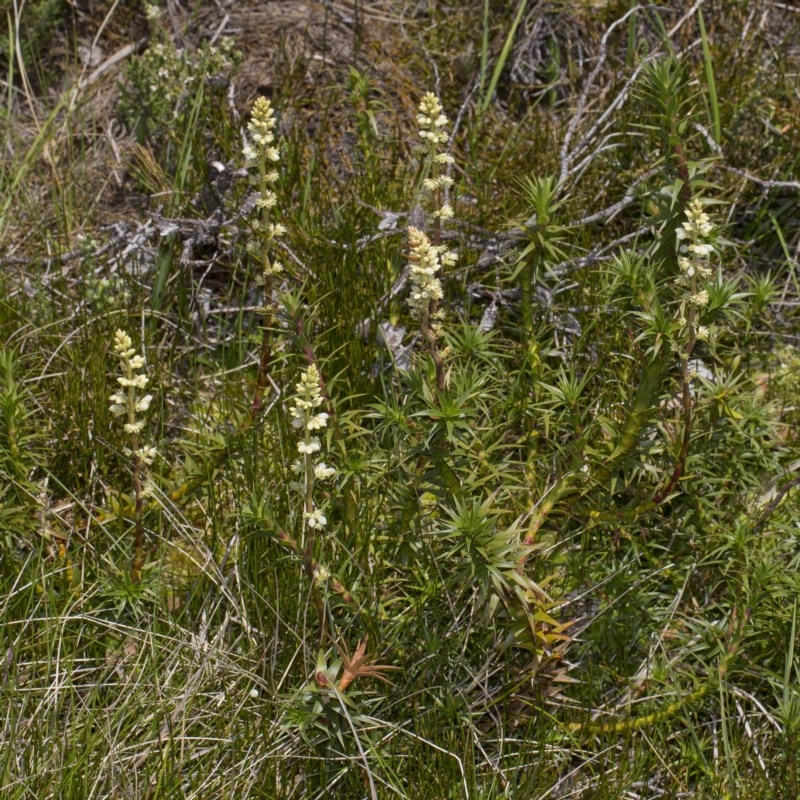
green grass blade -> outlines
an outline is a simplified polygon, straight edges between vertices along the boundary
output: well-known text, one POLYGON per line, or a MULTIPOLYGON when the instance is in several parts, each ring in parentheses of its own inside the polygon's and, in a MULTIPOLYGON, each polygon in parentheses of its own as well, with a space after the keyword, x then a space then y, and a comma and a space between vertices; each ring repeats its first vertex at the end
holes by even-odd
POLYGON ((528 0, 521 0, 516 15, 507 35, 504 45, 493 71, 489 86, 486 92, 483 96, 478 106, 478 112, 479 116, 485 113, 494 94, 501 75, 510 54, 516 32, 528 4, 528 0))
POLYGON ((721 126, 720 113, 713 66, 710 45, 706 30, 702 10, 698 8, 698 23, 701 39, 703 52, 704 70, 708 92, 708 102, 710 107, 710 111, 712 124, 712 134, 717 144, 721 144, 721 126))

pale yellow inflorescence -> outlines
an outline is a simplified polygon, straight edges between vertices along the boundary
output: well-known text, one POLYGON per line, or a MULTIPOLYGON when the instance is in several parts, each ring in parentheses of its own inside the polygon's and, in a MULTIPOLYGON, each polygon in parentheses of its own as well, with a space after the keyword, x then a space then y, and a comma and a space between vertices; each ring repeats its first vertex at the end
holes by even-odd
POLYGON ((303 482, 295 485, 305 493, 304 521, 308 528, 317 530, 325 528, 327 520, 322 509, 315 506, 313 498, 314 482, 330 479, 335 473, 335 469, 329 466, 323 461, 315 461, 314 456, 322 450, 322 444, 319 438, 311 434, 327 427, 329 415, 325 412, 317 410, 324 402, 320 389, 320 373, 316 366, 312 364, 301 374, 300 379, 295 388, 297 393, 290 411, 292 425, 303 432, 303 438, 298 442, 297 449, 302 459, 295 464, 295 471, 303 475, 303 482))
POLYGON ((125 454, 134 456, 145 465, 151 465, 157 454, 156 448, 148 445, 140 445, 139 436, 143 432, 145 421, 136 415, 148 411, 153 398, 151 394, 137 396, 137 390, 144 390, 149 382, 147 375, 142 370, 145 362, 143 356, 137 355, 132 345, 131 337, 124 330, 117 330, 114 337, 113 349, 120 361, 121 375, 116 379, 120 387, 110 398, 111 402, 110 411, 116 416, 126 416, 124 431, 131 436, 132 448, 125 448, 125 454))
POLYGON ((262 212, 262 218, 253 223, 253 229, 266 238, 266 243, 252 242, 248 249, 256 257, 263 261, 263 279, 283 272, 283 266, 276 260, 271 261, 265 256, 273 240, 285 234, 286 230, 283 225, 268 221, 269 212, 277 205, 277 195, 273 189, 280 175, 274 166, 280 159, 280 153, 275 144, 275 132, 276 121, 273 109, 269 100, 260 96, 255 102, 251 114, 251 119, 247 126, 250 136, 242 151, 247 165, 258 167, 258 185, 259 193, 254 207, 262 212))
POLYGON ((423 193, 428 195, 430 211, 435 233, 435 244, 424 232, 413 226, 408 228, 409 254, 409 274, 411 289, 408 301, 412 316, 418 320, 430 343, 440 337, 442 320, 444 316, 439 304, 443 297, 441 278, 442 273, 456 264, 458 255, 440 242, 442 222, 452 218, 454 214, 453 209, 448 200, 448 193, 454 181, 443 169, 454 163, 453 157, 441 150, 450 141, 447 130, 448 120, 438 97, 430 91, 421 100, 417 120, 421 142, 420 150, 424 155, 429 174, 422 183, 423 193))
MULTIPOLYGON (((689 205, 685 212, 687 219, 676 231, 676 236, 679 242, 679 253, 678 264, 684 278, 689 284, 691 290, 687 299, 690 305, 698 310, 707 307, 709 300, 708 291, 699 284, 698 280, 707 281, 712 279, 714 272, 707 260, 715 249, 707 240, 713 230, 708 214, 703 209, 702 201, 695 199, 689 205)), ((699 325, 696 332, 697 339, 706 340, 710 337, 710 329, 699 325)))
POLYGON ((274 144, 275 139, 274 130, 276 123, 273 109, 269 100, 260 96, 254 103, 251 114, 251 119, 247 127, 251 135, 252 144, 247 144, 243 149, 243 154, 248 162, 255 162, 264 156, 268 161, 275 162, 279 161, 280 155, 274 144))
POLYGON ((440 146, 448 144, 449 136, 446 130, 448 118, 442 113, 443 109, 438 97, 429 91, 420 102, 417 120, 420 128, 419 135, 423 142, 421 149, 431 163, 431 175, 423 181, 423 188, 434 197, 434 203, 437 207, 433 209, 432 216, 443 220, 452 218, 454 214, 452 206, 441 198, 442 193, 453 185, 453 179, 447 175, 440 172, 441 167, 454 163, 453 157, 447 153, 439 151, 440 146))
POLYGON ((679 250, 682 254, 679 258, 679 265, 683 273, 688 279, 696 276, 708 280, 713 276, 713 271, 708 265, 706 261, 713 251, 713 246, 704 240, 708 238, 713 230, 709 217, 703 210, 701 201, 696 199, 692 201, 685 212, 687 219, 676 231, 676 235, 680 243, 679 250))
MULTIPOLYGON (((425 233, 413 226, 408 228, 409 254, 409 278, 412 285, 408 300, 412 316, 423 324, 430 323, 433 328, 438 325, 440 319, 429 319, 431 302, 438 302, 443 298, 442 286, 438 276, 441 269, 441 263, 438 248, 434 247, 425 233)), ((435 316, 440 317, 442 312, 438 311, 435 316)))

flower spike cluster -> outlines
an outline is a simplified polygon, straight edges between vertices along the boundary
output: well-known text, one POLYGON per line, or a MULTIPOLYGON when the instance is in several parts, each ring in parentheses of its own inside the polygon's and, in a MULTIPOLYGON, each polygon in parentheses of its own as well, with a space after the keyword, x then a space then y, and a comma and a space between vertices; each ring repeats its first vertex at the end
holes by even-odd
POLYGON ((708 240, 714 230, 708 215, 703 209, 702 201, 694 198, 685 210, 686 220, 676 231, 678 243, 678 263, 681 273, 681 281, 688 286, 688 292, 683 298, 680 304, 680 315, 678 321, 685 333, 685 340, 678 348, 681 356, 685 401, 686 408, 690 408, 688 383, 697 373, 689 368, 689 360, 698 341, 707 341, 712 338, 713 331, 708 327, 700 323, 703 310, 708 306, 710 298, 708 288, 709 282, 714 276, 714 271, 707 260, 714 251, 714 247, 708 240))
POLYGON ((443 109, 438 97, 429 91, 420 102, 417 120, 420 127, 419 135, 423 142, 421 149, 430 165, 430 176, 424 180, 423 187, 433 198, 434 207, 432 214, 434 219, 450 219, 454 214, 452 207, 444 198, 444 194, 453 184, 453 178, 441 173, 441 167, 455 163, 453 157, 447 153, 439 151, 439 147, 448 143, 449 135, 446 130, 448 118, 442 113, 443 109))
POLYGON ((710 279, 714 273, 705 261, 713 251, 713 245, 703 240, 708 238, 713 230, 709 217, 704 211, 700 200, 694 199, 685 212, 687 219, 675 232, 680 243, 679 252, 686 254, 679 257, 679 265, 684 275, 690 279, 696 275, 706 280, 710 279))
POLYGON ((123 451, 132 461, 132 479, 134 498, 134 551, 129 578, 134 582, 139 582, 146 559, 144 530, 143 525, 144 499, 152 490, 151 484, 145 480, 147 467, 151 465, 157 455, 156 447, 142 443, 140 436, 146 423, 139 415, 149 409, 153 398, 151 394, 140 395, 146 388, 149 381, 148 376, 142 371, 145 363, 143 356, 136 354, 131 338, 124 330, 117 330, 114 337, 113 350, 119 360, 121 375, 117 377, 118 389, 110 397, 111 403, 110 410, 113 415, 125 418, 124 429, 129 438, 130 447, 124 447, 123 451))
POLYGON ((444 129, 448 121, 447 117, 442 113, 443 109, 438 97, 433 92, 427 92, 421 101, 419 107, 420 112, 417 116, 417 121, 421 129, 420 138, 429 142, 430 151, 435 153, 435 149, 438 144, 446 144, 448 140, 448 135, 444 129))
POLYGON ((419 321, 421 328, 425 329, 430 328, 435 338, 439 337, 443 312, 437 307, 443 296, 442 286, 438 276, 441 271, 439 248, 434 247, 425 233, 414 227, 408 227, 409 251, 409 277, 412 284, 408 302, 412 316, 419 321))
POLYGON ((140 446, 139 437, 146 423, 136 415, 148 410, 154 396, 149 394, 137 397, 137 390, 145 390, 149 380, 146 374, 139 372, 144 366, 144 357, 135 353, 130 335, 121 330, 116 330, 113 349, 119 359, 122 375, 116 379, 120 387, 110 398, 111 402, 110 411, 116 416, 126 416, 124 431, 131 436, 132 448, 124 448, 124 453, 129 456, 134 455, 135 462, 150 466, 157 455, 156 448, 151 446, 140 446))
MULTIPOLYGON (((695 327, 697 312, 707 306, 709 301, 709 292, 701 285, 712 279, 714 272, 708 262, 708 258, 713 252, 714 248, 707 240, 713 230, 709 217, 703 209, 702 201, 695 199, 689 205, 685 212, 687 219, 676 231, 676 236, 679 242, 679 254, 678 263, 683 279, 689 285, 689 293, 686 298, 690 311, 690 324, 695 327)), ((709 339, 709 329, 703 326, 697 326, 689 335, 701 340, 709 339)))
POLYGON ((247 126, 251 138, 242 149, 247 166, 254 166, 258 168, 257 184, 258 194, 254 207, 260 211, 260 218, 252 223, 253 229, 263 241, 253 241, 248 248, 252 255, 262 262, 262 271, 264 280, 283 271, 283 266, 277 261, 270 261, 269 250, 273 240, 285 234, 286 230, 282 224, 269 222, 269 213, 277 205, 277 196, 273 188, 279 176, 274 164, 280 160, 280 153, 275 144, 275 133, 276 119, 270 101, 260 96, 254 103, 250 121, 247 126))
POLYGON ((254 103, 248 128, 249 138, 243 149, 247 168, 257 168, 257 174, 251 178, 257 189, 254 202, 248 201, 247 209, 253 212, 248 222, 252 235, 247 245, 247 253, 260 265, 260 273, 255 280, 263 285, 262 330, 258 375, 251 410, 253 414, 261 408, 264 393, 269 382, 269 373, 272 357, 272 332, 277 311, 277 303, 275 295, 274 279, 284 272, 284 267, 272 254, 273 242, 286 234, 286 228, 281 224, 273 221, 277 200, 275 187, 280 176, 275 166, 281 157, 275 137, 276 118, 270 101, 260 96, 254 103))
POLYGON ((431 227, 431 238, 416 227, 409 227, 409 272, 411 292, 408 300, 412 316, 417 320, 428 351, 435 364, 437 386, 441 391, 445 388, 446 377, 443 354, 438 347, 444 315, 439 305, 443 297, 441 273, 457 263, 457 255, 442 243, 442 224, 455 215, 449 200, 449 192, 454 182, 447 172, 455 160, 443 150, 450 138, 446 129, 448 122, 439 98, 429 91, 421 100, 416 118, 422 143, 419 149, 424 156, 424 167, 427 174, 422 183, 422 194, 427 196, 429 211, 428 222, 431 227))
POLYGON ((454 212, 446 197, 453 184, 453 179, 443 172, 443 168, 454 163, 453 157, 444 152, 439 152, 440 147, 447 144, 449 137, 446 128, 448 121, 438 97, 429 91, 420 102, 417 122, 420 128, 419 135, 423 142, 419 149, 424 154, 429 175, 423 180, 423 192, 428 194, 431 207, 430 219, 434 222, 434 243, 421 231, 413 226, 408 229, 410 254, 410 272, 412 283, 412 292, 409 302, 413 315, 422 321, 426 319, 430 308, 431 319, 437 315, 437 305, 442 296, 439 278, 442 270, 454 266, 458 256, 441 243, 441 221, 453 218, 454 212))
POLYGON ((302 458, 296 465, 296 470, 304 475, 303 482, 297 486, 304 491, 305 497, 304 518, 306 526, 313 531, 326 528, 327 520, 322 510, 315 506, 313 495, 315 482, 329 479, 335 474, 335 470, 323 461, 316 461, 313 457, 323 449, 320 440, 314 433, 323 430, 327 425, 329 414, 318 410, 324 401, 320 389, 320 373, 313 363, 301 375, 296 387, 297 394, 290 410, 292 425, 303 432, 297 446, 298 452, 302 458))
POLYGON ((252 145, 248 144, 243 148, 243 152, 248 162, 256 162, 263 156, 270 161, 275 162, 279 161, 279 152, 274 146, 274 130, 276 122, 270 101, 263 97, 259 97, 254 104, 251 115, 251 119, 247 127, 251 134, 252 145))

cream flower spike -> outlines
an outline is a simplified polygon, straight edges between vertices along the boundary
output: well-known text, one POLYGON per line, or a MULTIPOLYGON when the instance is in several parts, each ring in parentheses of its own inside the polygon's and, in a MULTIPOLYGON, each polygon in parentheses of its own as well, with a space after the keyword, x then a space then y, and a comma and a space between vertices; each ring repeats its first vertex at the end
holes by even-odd
POLYGON ((317 410, 324 402, 320 388, 321 377, 317 365, 311 364, 301 374, 295 386, 296 394, 293 404, 289 410, 292 426, 300 431, 302 437, 296 445, 300 457, 294 470, 303 476, 302 481, 292 484, 304 494, 304 505, 303 518, 307 529, 312 532, 324 529, 328 523, 323 510, 316 506, 314 499, 314 488, 316 482, 330 479, 337 471, 321 460, 316 462, 315 455, 322 452, 323 444, 319 437, 313 436, 312 432, 322 431, 328 426, 329 413, 317 410))
POLYGON ((150 378, 144 373, 135 374, 145 366, 144 357, 135 353, 131 338, 125 331, 118 329, 114 336, 113 350, 120 362, 121 375, 116 379, 121 388, 110 396, 111 403, 110 410, 114 416, 126 416, 124 431, 131 436, 132 444, 131 452, 135 457, 148 465, 152 463, 157 453, 154 447, 141 448, 138 439, 144 428, 145 421, 137 417, 138 413, 146 412, 150 407, 153 397, 152 393, 137 398, 137 389, 145 389, 150 378))
POLYGON ((254 230, 266 238, 263 243, 255 243, 249 248, 252 254, 262 262, 262 281, 282 272, 283 268, 279 261, 269 259, 269 249, 273 240, 285 234, 285 226, 269 221, 269 212, 277 206, 278 199, 274 187, 280 175, 272 166, 280 160, 280 150, 275 146, 276 138, 275 134, 276 120, 274 110, 269 100, 260 96, 253 105, 250 121, 247 126, 249 137, 242 150, 247 167, 257 167, 258 173, 256 180, 258 187, 258 194, 254 206, 260 213, 260 218, 253 223, 254 230))
POLYGON ((433 247, 427 235, 415 227, 410 227, 408 231, 409 249, 409 276, 411 283, 411 289, 408 300, 412 316, 424 323, 428 321, 431 301, 440 301, 443 296, 442 286, 438 277, 441 267, 439 256, 437 249, 433 247))
POLYGON ((132 460, 132 479, 134 499, 134 549, 129 578, 135 583, 140 582, 147 557, 145 546, 145 532, 143 524, 143 500, 152 494, 153 485, 147 473, 158 453, 154 446, 142 443, 141 436, 145 427, 145 419, 137 416, 149 410, 153 398, 152 394, 140 396, 136 393, 145 388, 149 380, 144 372, 145 358, 136 354, 131 338, 125 331, 118 329, 115 333, 112 348, 119 362, 121 375, 117 377, 118 388, 110 397, 110 410, 113 415, 124 418, 123 429, 128 438, 128 445, 122 448, 123 453, 132 460))

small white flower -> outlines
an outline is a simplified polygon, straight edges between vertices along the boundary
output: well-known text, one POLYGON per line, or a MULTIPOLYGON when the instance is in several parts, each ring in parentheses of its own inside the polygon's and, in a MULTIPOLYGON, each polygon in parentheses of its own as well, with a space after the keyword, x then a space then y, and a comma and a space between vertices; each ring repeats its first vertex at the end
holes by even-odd
POLYGON ((446 269, 455 266, 458 260, 458 256, 455 252, 451 251, 447 251, 441 255, 440 260, 441 265, 443 269, 446 269))
POLYGON ((129 434, 140 434, 144 427, 144 422, 140 421, 137 421, 132 423, 125 423, 124 428, 125 432, 129 434))
POLYGON ((309 528, 314 529, 319 529, 324 528, 327 523, 327 520, 321 509, 315 509, 310 512, 304 512, 304 517, 309 528))
POLYGON ((444 204, 438 211, 434 212, 434 216, 442 219, 443 220, 449 219, 454 216, 454 212, 450 204, 444 204))
POLYGON ((701 308, 707 306, 709 301, 709 296, 707 290, 702 290, 690 298, 690 302, 696 307, 701 308))
POLYGON ((318 430, 326 427, 329 414, 322 412, 310 418, 306 424, 306 430, 318 430))
POLYGON ((127 397, 122 392, 116 392, 110 396, 112 403, 109 410, 117 417, 127 412, 127 397))
POLYGON ((273 192, 269 191, 263 196, 256 199, 256 207, 264 209, 272 209, 277 203, 277 195, 273 192))
POLYGON ((290 409, 292 427, 298 428, 302 427, 304 423, 306 414, 304 409, 297 404, 297 402, 290 409))
POLYGON ((708 256, 713 252, 713 248, 710 244, 702 243, 695 243, 688 246, 688 250, 696 256, 700 258, 708 256))
POLYGON ((134 451, 136 456, 137 455, 144 464, 151 465, 158 454, 156 448, 151 446, 146 446, 134 451))
POLYGON ((703 264, 698 264, 697 269, 698 274, 705 280, 710 280, 714 273, 713 269, 707 266, 701 265, 703 264))
POLYGON ((149 394, 143 397, 137 402, 135 407, 137 412, 147 411, 149 408, 153 398, 153 396, 149 394))
POLYGON ((314 466, 314 475, 315 479, 321 481, 329 479, 335 474, 336 470, 332 467, 328 467, 325 462, 320 462, 314 466))
POLYGON ((298 444, 298 452, 303 455, 317 453, 321 448, 320 442, 317 438, 313 438, 307 443, 301 440, 298 444))
POLYGON ((329 579, 330 575, 329 570, 323 565, 319 564, 314 568, 314 578, 316 582, 323 583, 329 579))

